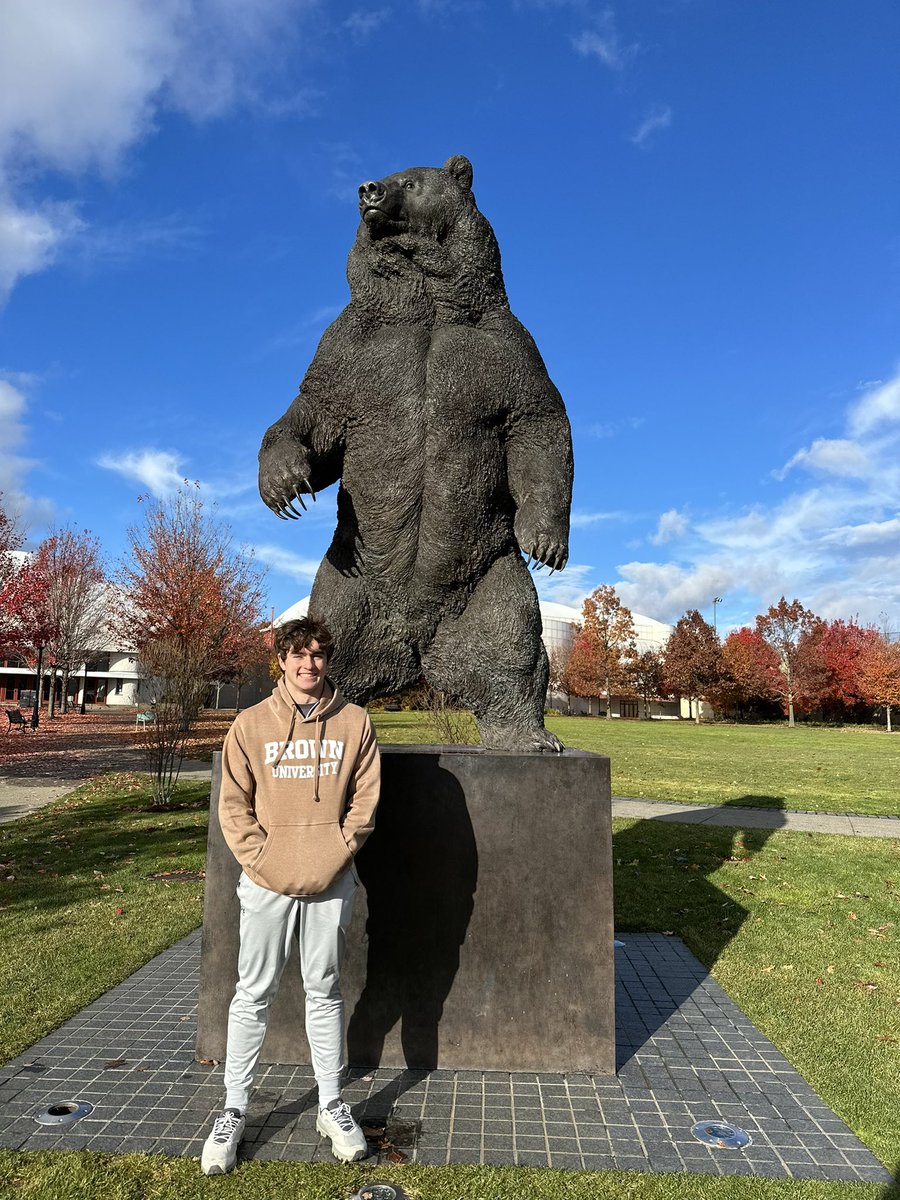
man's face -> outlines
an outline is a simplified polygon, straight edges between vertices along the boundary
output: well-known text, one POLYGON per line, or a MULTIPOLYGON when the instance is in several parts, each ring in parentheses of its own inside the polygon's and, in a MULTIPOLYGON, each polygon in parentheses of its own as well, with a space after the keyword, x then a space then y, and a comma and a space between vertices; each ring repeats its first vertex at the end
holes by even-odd
POLYGON ((317 640, 313 639, 308 646, 300 649, 290 650, 284 657, 280 656, 278 660, 290 690, 314 696, 320 695, 324 682, 327 665, 327 653, 321 649, 317 640))

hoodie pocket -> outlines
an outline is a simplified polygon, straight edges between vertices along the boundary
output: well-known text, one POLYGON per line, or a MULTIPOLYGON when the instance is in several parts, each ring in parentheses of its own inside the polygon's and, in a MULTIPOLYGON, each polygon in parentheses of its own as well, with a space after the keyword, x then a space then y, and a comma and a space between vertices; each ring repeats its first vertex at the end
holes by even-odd
POLYGON ((266 842, 259 856, 246 871, 249 878, 267 888, 286 895, 301 896, 318 894, 328 888, 351 864, 352 856, 337 822, 331 821, 319 824, 287 824, 270 826, 266 842))

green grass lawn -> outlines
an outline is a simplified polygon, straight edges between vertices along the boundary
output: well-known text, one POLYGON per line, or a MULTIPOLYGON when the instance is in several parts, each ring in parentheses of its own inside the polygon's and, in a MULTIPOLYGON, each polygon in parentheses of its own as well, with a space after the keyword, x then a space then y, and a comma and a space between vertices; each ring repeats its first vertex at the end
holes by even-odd
MULTIPOLYGON (((624 931, 669 931, 682 936, 740 1006, 887 1165, 900 1161, 900 841, 615 821, 617 928, 624 931)), ((202 884, 151 880, 153 874, 203 868, 208 785, 186 786, 173 812, 149 811, 133 776, 97 782, 24 819, 0 828, 0 1060, 11 1058, 191 929, 200 921, 202 884)), ((345 1197, 372 1169, 251 1163, 227 1180, 201 1180, 195 1163, 141 1156, 0 1153, 0 1195, 81 1200, 204 1195, 214 1186, 219 1196, 252 1196, 345 1197)), ((622 1197, 674 1200, 772 1200, 784 1196, 813 1200, 875 1199, 884 1189, 849 1185, 774 1183, 759 1180, 462 1168, 418 1169, 408 1165, 393 1174, 417 1200, 622 1197)))
POLYGON ((196 1161, 133 1154, 120 1156, 80 1152, 12 1153, 0 1150, 0 1194, 25 1200, 189 1200, 210 1195, 225 1200, 346 1200, 363 1184, 376 1179, 396 1183, 413 1200, 883 1200, 884 1188, 873 1185, 704 1177, 693 1175, 555 1171, 530 1168, 430 1167, 368 1168, 363 1164, 346 1165, 247 1162, 231 1175, 208 1178, 200 1176, 196 1161))
MULTIPOLYGON (((613 793, 620 796, 709 804, 736 802, 760 807, 900 816, 900 736, 864 727, 831 728, 807 726, 703 724, 671 721, 642 722, 552 715, 546 724, 566 745, 606 755, 611 759, 613 793)), ((372 713, 380 737, 383 742, 426 742, 432 739, 425 714, 405 713, 372 713)))

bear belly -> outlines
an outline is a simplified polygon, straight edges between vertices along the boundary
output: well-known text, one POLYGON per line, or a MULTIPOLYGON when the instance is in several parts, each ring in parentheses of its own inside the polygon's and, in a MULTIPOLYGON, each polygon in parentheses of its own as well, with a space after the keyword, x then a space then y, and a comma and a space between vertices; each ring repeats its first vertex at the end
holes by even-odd
POLYGON ((346 451, 342 484, 348 494, 359 535, 361 561, 371 582, 402 584, 424 598, 470 584, 483 573, 484 567, 513 543, 512 508, 506 483, 502 395, 496 384, 505 373, 500 354, 491 340, 470 327, 460 326, 428 332, 410 327, 381 327, 360 350, 353 408, 354 435, 346 451))

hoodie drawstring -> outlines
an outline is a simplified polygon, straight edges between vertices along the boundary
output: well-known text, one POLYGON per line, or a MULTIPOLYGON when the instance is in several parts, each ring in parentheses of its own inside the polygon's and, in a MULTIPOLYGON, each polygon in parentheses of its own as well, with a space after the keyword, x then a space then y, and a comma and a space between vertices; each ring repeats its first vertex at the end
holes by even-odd
POLYGON ((288 730, 286 739, 284 741, 273 766, 273 770, 277 767, 286 751, 288 745, 291 741, 297 714, 297 710, 296 706, 292 704, 291 709, 291 719, 288 730))
POLYGON ((316 714, 315 733, 314 786, 314 791, 313 798, 316 803, 320 803, 319 789, 320 752, 321 748, 320 731, 321 719, 317 708, 316 714))

